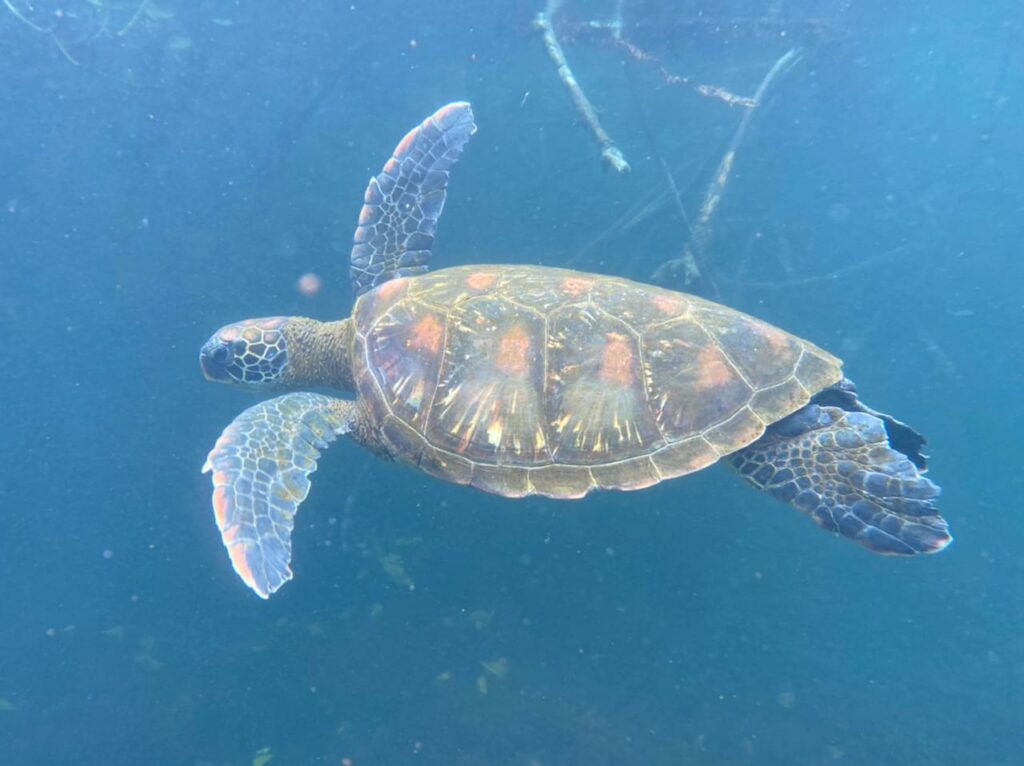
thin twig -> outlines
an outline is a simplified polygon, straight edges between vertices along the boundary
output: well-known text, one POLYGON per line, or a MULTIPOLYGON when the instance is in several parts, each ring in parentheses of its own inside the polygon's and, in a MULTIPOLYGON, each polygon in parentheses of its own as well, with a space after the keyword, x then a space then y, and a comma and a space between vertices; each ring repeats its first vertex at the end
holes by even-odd
POLYGON ((613 43, 627 52, 630 56, 639 61, 653 65, 667 84, 689 87, 702 96, 718 99, 731 106, 756 107, 757 103, 756 99, 737 95, 722 87, 696 82, 690 78, 670 73, 659 59, 630 42, 619 38, 613 38, 613 43))
POLYGON ((19 12, 9 0, 3 0, 4 3, 9 10, 15 17, 35 31, 44 34, 52 34, 52 28, 43 28, 31 21, 19 12))
MULTIPOLYGON (((568 258, 562 266, 576 268, 581 262, 585 262, 593 249, 613 237, 624 235, 670 204, 673 194, 673 189, 658 185, 652 187, 647 193, 637 198, 622 215, 568 258)), ((683 167, 668 172, 675 178, 681 174, 683 167)), ((692 179, 680 191, 680 198, 684 190, 693 184, 692 179)))
POLYGON ((824 274, 774 281, 754 281, 735 279, 724 276, 718 277, 721 281, 727 284, 760 289, 783 289, 824 282, 836 281, 845 276, 873 265, 902 255, 913 248, 908 244, 903 244, 855 263, 824 274))
POLYGON ((49 37, 54 43, 59 51, 65 59, 75 66, 80 66, 80 62, 73 57, 56 34, 53 27, 46 28, 38 25, 33 22, 17 10, 10 0, 3 0, 4 4, 16 19, 22 22, 34 31, 49 37))
POLYGON ((754 114, 764 101, 769 87, 776 78, 795 64, 800 58, 800 49, 792 49, 778 59, 763 79, 754 96, 755 105, 745 111, 733 135, 710 183, 693 229, 693 235, 686 244, 680 257, 666 262, 656 269, 652 276, 654 280, 666 284, 681 280, 688 286, 702 277, 701 265, 711 234, 711 220, 718 208, 732 174, 736 153, 746 134, 754 114))
POLYGON ((135 12, 127 24, 116 33, 116 37, 123 37, 135 24, 142 14, 149 2, 149 0, 141 0, 135 12))
POLYGON ((836 25, 843 17, 842 5, 849 5, 844 3, 833 3, 828 6, 832 12, 830 17, 812 17, 720 16, 712 13, 684 14, 672 13, 671 16, 651 14, 638 18, 630 25, 636 31, 653 33, 660 39, 680 39, 691 36, 698 36, 703 39, 726 38, 733 42, 739 39, 757 39, 769 42, 776 42, 780 39, 798 40, 810 45, 837 38, 846 33, 836 25))
POLYGON ((50 31, 50 36, 61 54, 63 55, 65 59, 75 66, 81 66, 80 62, 73 57, 54 32, 50 31))
MULTIPOLYGON (((670 191, 678 213, 686 229, 686 235, 692 239, 693 231, 691 223, 683 202, 681 192, 677 185, 673 174, 658 147, 657 138, 648 120, 646 111, 634 87, 632 89, 635 102, 635 109, 647 138, 653 155, 657 160, 670 191)), ((627 67, 626 72, 631 84, 633 79, 627 67)))
POLYGON ((602 126, 593 106, 581 88, 569 66, 552 24, 552 16, 562 4, 562 0, 549 0, 546 9, 538 14, 535 21, 535 27, 541 32, 548 54, 556 66, 559 77, 567 89, 578 112, 591 131, 601 150, 602 159, 617 172, 628 172, 631 168, 622 153, 602 126))
POLYGON ((616 5, 615 12, 611 26, 613 37, 617 40, 621 39, 623 23, 623 8, 624 0, 617 0, 616 5))
POLYGON ((668 203, 670 194, 669 190, 655 188, 652 192, 638 199, 614 222, 584 245, 563 264, 566 268, 575 266, 585 259, 594 248, 614 236, 627 232, 668 203))

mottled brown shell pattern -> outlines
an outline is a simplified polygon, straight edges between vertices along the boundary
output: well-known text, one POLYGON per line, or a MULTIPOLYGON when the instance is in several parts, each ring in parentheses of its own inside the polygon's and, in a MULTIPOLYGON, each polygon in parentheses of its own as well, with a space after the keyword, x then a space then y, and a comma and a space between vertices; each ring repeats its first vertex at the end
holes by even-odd
POLYGON ((396 456, 438 477, 512 497, 539 494, 555 497, 581 497, 594 488, 638 489, 703 468, 759 439, 766 427, 805 405, 812 395, 841 379, 841 361, 816 346, 742 313, 699 298, 622 279, 544 267, 520 266, 474 266, 453 268, 387 282, 358 299, 354 312, 353 369, 359 392, 396 456))

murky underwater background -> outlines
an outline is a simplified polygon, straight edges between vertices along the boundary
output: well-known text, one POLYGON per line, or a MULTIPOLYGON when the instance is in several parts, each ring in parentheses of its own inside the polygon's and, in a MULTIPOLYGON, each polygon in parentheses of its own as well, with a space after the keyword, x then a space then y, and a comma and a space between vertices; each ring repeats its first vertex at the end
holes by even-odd
POLYGON ((692 764, 696 766, 1024 764, 1024 585, 1021 456, 1024 368, 1021 238, 1024 215, 1024 12, 1018 2, 719 2, 624 0, 620 41, 606 26, 618 3, 568 0, 554 19, 572 66, 633 172, 605 172, 533 25, 541 1, 300 3, 9 0, 0 9, 0 361, 0 764, 168 764, 187 766, 319 764, 692 764), (688 237, 665 178, 669 169, 692 220, 744 109, 670 81, 674 74, 750 97, 772 63, 796 45, 804 58, 773 85, 739 149, 705 255, 721 300, 841 353, 865 400, 925 432, 956 543, 941 555, 909 561, 875 557, 715 469, 637 493, 602 493, 580 502, 506 501, 381 462, 346 440, 327 451, 295 529, 295 580, 268 602, 258 601, 232 573, 211 517, 209 480, 198 471, 219 432, 252 398, 201 379, 197 348, 222 323, 274 313, 336 318, 349 312, 348 251, 364 187, 405 131, 448 100, 471 99, 480 129, 454 172, 434 266, 496 261, 563 265, 646 280, 688 237), (295 288, 303 273, 318 273, 324 289, 309 298, 295 288))

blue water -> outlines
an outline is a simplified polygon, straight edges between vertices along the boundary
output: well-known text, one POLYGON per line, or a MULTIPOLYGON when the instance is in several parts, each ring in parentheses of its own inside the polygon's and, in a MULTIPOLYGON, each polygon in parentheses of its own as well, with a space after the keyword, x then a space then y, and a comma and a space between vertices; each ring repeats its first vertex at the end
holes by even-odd
POLYGON ((295 530, 295 579, 267 603, 255 598, 232 572, 211 516, 209 479, 198 472, 216 436, 253 398, 201 379, 197 348, 221 324, 244 317, 296 313, 329 320, 349 313, 348 250, 364 187, 405 131, 446 101, 471 99, 480 129, 454 173, 433 264, 512 262, 566 265, 643 280, 684 245, 688 232, 668 195, 661 159, 674 175, 692 220, 743 109, 696 94, 572 22, 610 18, 615 4, 569 0, 558 20, 572 65, 633 169, 628 177, 605 171, 531 24, 541 2, 170 3, 132 3, 12 0, 0 9, 0 361, 0 764, 165 764, 191 766, 318 764, 596 764, 793 765, 1024 764, 1024 588, 1021 450, 1024 368, 1021 238, 1024 215, 1024 12, 1018 2, 713 3, 625 0, 623 37, 659 58, 668 71, 750 96, 773 61, 798 43, 805 57, 773 86, 742 143, 704 255, 720 299, 840 353, 866 400, 924 431, 956 543, 939 555, 906 561, 873 556, 715 469, 637 493, 601 493, 582 501, 504 500, 384 463, 345 439, 326 452, 295 530), (310 299, 294 287, 303 272, 319 273, 325 289, 310 299))

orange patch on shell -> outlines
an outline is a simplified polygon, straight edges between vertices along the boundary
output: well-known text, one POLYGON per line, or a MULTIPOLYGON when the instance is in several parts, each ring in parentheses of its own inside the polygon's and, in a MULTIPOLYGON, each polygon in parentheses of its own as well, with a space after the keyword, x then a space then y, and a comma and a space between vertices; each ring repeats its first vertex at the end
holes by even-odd
POLYGON ((376 295, 379 300, 388 301, 397 296, 406 286, 407 279, 405 277, 394 279, 385 282, 376 288, 376 295))
POLYGON ((715 347, 709 347, 702 350, 698 357, 698 370, 697 385, 705 389, 718 388, 729 384, 736 378, 735 374, 731 369, 720 352, 715 347))
POLYGON ((678 299, 660 295, 656 295, 652 301, 656 308, 668 316, 674 316, 680 313, 684 307, 684 302, 678 299))
POLYGON ((237 338, 239 331, 237 327, 232 326, 223 330, 220 334, 220 339, 223 341, 230 342, 237 338))
POLYGON ((607 333, 608 342, 603 348, 600 375, 601 380, 623 386, 629 386, 634 382, 633 367, 633 349, 626 336, 615 333, 607 333))
POLYGON ((427 314, 412 327, 412 333, 407 342, 407 347, 416 350, 425 350, 434 355, 440 352, 443 340, 444 326, 434 314, 427 314))
POLYGON ((482 272, 476 272, 466 278, 466 283, 471 289, 478 290, 485 290, 491 287, 496 282, 496 275, 492 273, 482 272))
POLYGON ((760 323, 757 327, 757 331, 767 342, 773 351, 777 352, 781 352, 789 348, 789 341, 785 333, 778 329, 770 325, 760 323))
POLYGON ((575 277, 567 277, 562 283, 562 291, 572 297, 577 297, 583 294, 590 288, 590 284, 589 280, 575 277))
POLYGON ((516 325, 501 338, 499 350, 495 363, 500 370, 511 375, 522 376, 528 372, 529 366, 530 337, 524 328, 520 325, 516 325))

